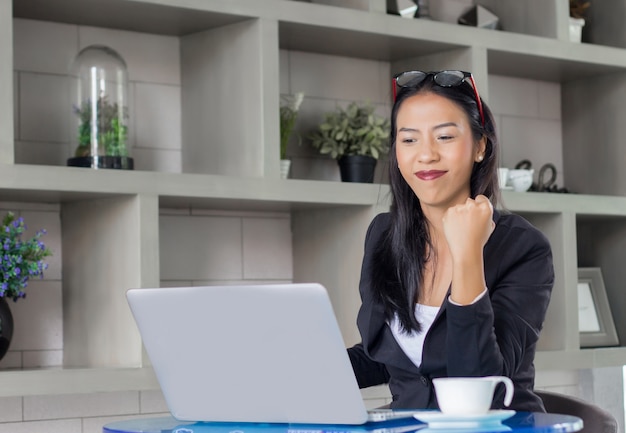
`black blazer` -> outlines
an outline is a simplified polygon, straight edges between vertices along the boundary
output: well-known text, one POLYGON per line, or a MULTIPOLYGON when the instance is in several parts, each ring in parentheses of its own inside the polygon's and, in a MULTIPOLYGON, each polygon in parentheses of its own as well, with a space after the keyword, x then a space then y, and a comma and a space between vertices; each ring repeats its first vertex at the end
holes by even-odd
MULTIPOLYGON (((347 350, 360 388, 388 383, 392 396, 391 408, 438 408, 430 379, 445 376, 475 376, 504 375, 510 377, 514 383, 515 391, 511 409, 523 411, 545 411, 540 398, 533 393, 535 369, 533 363, 536 345, 548 305, 554 280, 551 247, 544 235, 520 216, 494 211, 495 229, 484 248, 484 264, 488 294, 472 305, 457 306, 445 300, 424 341, 422 364, 419 368, 407 357, 394 338, 385 318, 382 304, 375 300, 371 287, 372 276, 381 271, 375 259, 375 250, 391 223, 390 214, 384 213, 376 216, 367 231, 360 283, 361 306, 356 320, 363 341, 347 350)), ((499 384, 492 408, 503 408, 504 387, 499 384)), ((391 280, 398 280, 392 275, 385 275, 391 280)))

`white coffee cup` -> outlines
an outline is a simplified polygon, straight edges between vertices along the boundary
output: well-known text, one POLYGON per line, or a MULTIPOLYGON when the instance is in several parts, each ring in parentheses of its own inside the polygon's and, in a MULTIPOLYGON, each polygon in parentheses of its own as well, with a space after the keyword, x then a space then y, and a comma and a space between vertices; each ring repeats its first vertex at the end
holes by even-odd
POLYGON ((487 413, 490 409, 492 402, 497 383, 504 383, 506 390, 504 401, 504 406, 509 406, 512 400, 514 391, 513 383, 510 378, 503 376, 487 376, 485 377, 450 377, 436 378, 432 380, 440 410, 445 414, 454 415, 478 415, 487 413))
POLYGON ((528 190, 532 184, 533 180, 534 169, 510 169, 508 175, 508 181, 515 191, 519 192, 523 192, 528 190))

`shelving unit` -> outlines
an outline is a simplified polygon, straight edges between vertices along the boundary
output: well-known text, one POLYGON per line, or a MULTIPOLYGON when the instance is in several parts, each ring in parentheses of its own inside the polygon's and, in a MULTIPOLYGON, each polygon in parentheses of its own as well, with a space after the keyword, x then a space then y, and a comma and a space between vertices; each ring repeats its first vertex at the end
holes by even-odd
MULTIPOLYGON (((619 184, 620 167, 611 169, 616 182, 595 179, 602 165, 595 160, 596 126, 606 111, 603 98, 611 96, 612 85, 626 81, 626 49, 567 42, 567 0, 535 0, 522 21, 515 22, 517 2, 509 0, 497 4, 515 32, 485 30, 431 21, 408 20, 374 11, 364 11, 284 0, 0 0, 0 118, 0 200, 61 204, 63 257, 64 365, 60 371, 0 372, 0 395, 51 394, 80 390, 143 389, 157 386, 144 360, 139 336, 135 331, 122 289, 112 296, 110 287, 143 287, 159 285, 159 208, 186 208, 279 211, 291 213, 293 241, 293 273, 295 281, 316 280, 328 287, 347 343, 358 341, 354 320, 359 303, 357 291, 363 234, 373 216, 387 208, 387 186, 300 180, 279 180, 278 164, 279 49, 286 49, 390 62, 392 73, 413 67, 466 69, 474 71, 483 97, 487 99, 489 74, 553 81, 562 84, 565 175, 580 194, 504 193, 505 207, 526 217, 549 237, 553 247, 557 279, 537 358, 538 369, 573 369, 626 364, 626 293, 620 287, 626 276, 620 259, 626 239, 626 183, 619 184), (183 173, 96 171, 66 167, 15 164, 13 124, 12 18, 23 18, 178 36, 181 44, 183 173), (578 266, 601 266, 622 347, 579 350, 576 286, 578 266), (86 376, 88 385, 74 384, 86 376), (112 276, 107 269, 124 270, 112 276), (232 127, 242 121, 247 128, 232 127), (20 390, 20 380, 30 385, 20 390), (590 82, 599 83, 589 91, 590 82), (90 291, 81 290, 89 282, 90 291)), ((613 118, 603 125, 602 142, 617 155, 622 155, 619 139, 624 136, 620 122, 613 118)), ((622 115, 626 104, 617 95, 612 100, 622 115)))

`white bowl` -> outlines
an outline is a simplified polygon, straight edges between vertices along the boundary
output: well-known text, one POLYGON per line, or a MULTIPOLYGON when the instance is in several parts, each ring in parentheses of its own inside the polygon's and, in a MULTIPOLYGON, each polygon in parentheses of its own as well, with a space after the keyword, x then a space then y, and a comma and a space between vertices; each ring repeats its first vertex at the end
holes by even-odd
POLYGON ((534 169, 510 169, 508 175, 508 184, 512 186, 515 191, 520 192, 524 192, 528 190, 531 186, 533 182, 534 169))

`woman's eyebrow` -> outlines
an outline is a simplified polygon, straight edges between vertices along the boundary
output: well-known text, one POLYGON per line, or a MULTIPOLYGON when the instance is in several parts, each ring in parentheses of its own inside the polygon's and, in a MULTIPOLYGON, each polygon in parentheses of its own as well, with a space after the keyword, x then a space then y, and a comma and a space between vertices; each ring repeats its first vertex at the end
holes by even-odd
POLYGON ((452 126, 453 127, 458 127, 458 124, 454 122, 446 122, 433 127, 433 130, 440 128, 448 127, 452 126))
MULTIPOLYGON (((446 123, 438 124, 431 129, 435 130, 441 128, 450 127, 450 126, 454 127, 458 127, 458 124, 455 122, 444 122, 446 123)), ((420 130, 415 128, 407 127, 402 127, 398 129, 398 132, 419 132, 420 130)))

